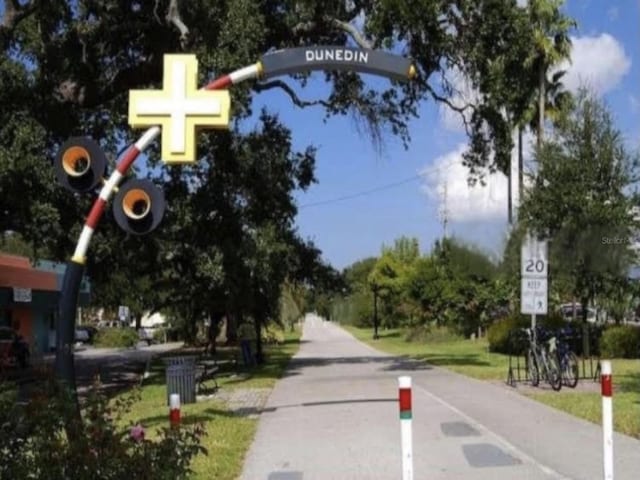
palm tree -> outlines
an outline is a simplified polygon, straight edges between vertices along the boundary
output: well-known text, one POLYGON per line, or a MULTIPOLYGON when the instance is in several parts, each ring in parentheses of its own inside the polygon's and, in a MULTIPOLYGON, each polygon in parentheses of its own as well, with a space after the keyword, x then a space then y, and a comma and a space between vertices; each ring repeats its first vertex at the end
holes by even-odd
POLYGON ((551 121, 554 126, 560 124, 572 107, 573 103, 573 96, 570 91, 564 90, 564 86, 561 80, 566 73, 565 69, 554 73, 551 78, 546 80, 544 89, 545 95, 542 111, 540 109, 540 103, 537 98, 529 104, 528 108, 520 113, 517 123, 518 133, 518 156, 519 194, 521 199, 523 192, 523 136, 524 132, 527 127, 538 134, 538 148, 541 144, 542 133, 540 130, 540 119, 542 114, 551 121))
POLYGON ((526 9, 534 29, 534 43, 531 56, 525 60, 525 66, 530 67, 537 78, 538 89, 537 94, 537 148, 541 148, 544 135, 545 110, 547 99, 546 91, 548 83, 547 74, 552 67, 570 58, 572 44, 569 35, 569 31, 576 26, 576 22, 562 13, 559 9, 564 5, 564 0, 529 0, 526 9))

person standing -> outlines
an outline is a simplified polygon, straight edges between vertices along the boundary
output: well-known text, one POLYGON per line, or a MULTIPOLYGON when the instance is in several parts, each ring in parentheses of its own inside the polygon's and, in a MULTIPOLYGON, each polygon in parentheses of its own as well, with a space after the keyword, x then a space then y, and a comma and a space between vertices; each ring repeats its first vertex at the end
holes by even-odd
POLYGON ((244 364, 245 366, 250 367, 254 366, 254 360, 252 344, 255 340, 255 332, 253 326, 250 321, 246 320, 238 327, 237 333, 241 346, 244 364))

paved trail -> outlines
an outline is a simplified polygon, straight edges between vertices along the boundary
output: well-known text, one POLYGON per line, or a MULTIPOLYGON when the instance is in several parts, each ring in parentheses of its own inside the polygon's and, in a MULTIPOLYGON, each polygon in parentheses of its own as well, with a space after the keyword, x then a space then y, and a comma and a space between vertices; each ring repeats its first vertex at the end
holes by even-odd
MULTIPOLYGON (((602 480, 602 432, 597 426, 537 403, 503 387, 474 380, 445 370, 395 358, 372 349, 331 323, 313 319, 305 322, 302 348, 292 362, 287 375, 276 385, 261 416, 257 435, 245 461, 243 480, 391 480, 400 479, 400 430, 397 398, 398 392, 397 377, 406 374, 413 378, 414 480, 532 480, 553 479, 602 480)), ((621 435, 615 435, 615 480, 638 480, 640 473, 640 441, 621 435)))

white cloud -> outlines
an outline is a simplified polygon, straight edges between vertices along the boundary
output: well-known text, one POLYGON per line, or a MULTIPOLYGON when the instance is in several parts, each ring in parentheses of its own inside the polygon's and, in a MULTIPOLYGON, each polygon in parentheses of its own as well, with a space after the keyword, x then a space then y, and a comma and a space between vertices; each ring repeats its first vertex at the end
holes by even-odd
MULTIPOLYGON (((457 108, 462 108, 466 105, 476 103, 478 99, 478 92, 473 87, 467 77, 457 70, 450 70, 447 77, 455 92, 449 101, 457 108)), ((439 104, 439 112, 442 123, 447 130, 458 132, 464 132, 464 126, 461 114, 453 110, 448 106, 444 104, 439 104)), ((465 110, 465 119, 470 120, 471 110, 465 110)))
POLYGON ((600 94, 607 93, 615 88, 629 71, 631 66, 631 60, 626 53, 621 43, 614 37, 606 33, 595 36, 572 37, 572 45, 571 64, 564 62, 558 68, 566 69, 567 73, 563 79, 563 83, 567 89, 574 92, 580 87, 585 84, 600 94))
POLYGON ((451 222, 477 221, 506 216, 507 183, 506 178, 503 174, 495 174, 487 178, 487 185, 483 187, 479 185, 472 187, 467 184, 468 168, 462 165, 462 155, 467 148, 466 144, 460 144, 453 150, 437 158, 430 166, 425 168, 425 172, 438 169, 439 173, 426 176, 422 188, 428 197, 438 202, 441 209, 445 207, 443 191, 446 184, 446 211, 451 222))
POLYGON ((619 15, 619 9, 617 6, 613 6, 608 9, 607 14, 608 17, 610 21, 614 21, 618 19, 619 15))
MULTIPOLYGON (((508 180, 504 174, 498 173, 486 176, 486 186, 478 185, 471 187, 467 182, 469 171, 462 163, 462 156, 467 148, 466 144, 461 143, 453 150, 437 158, 429 165, 424 168, 424 182, 421 188, 426 195, 438 205, 438 212, 442 213, 446 210, 450 222, 470 223, 492 221, 496 220, 501 221, 507 219, 508 180), (444 188, 446 184, 446 206, 444 198, 444 188)), ((518 185, 517 138, 514 134, 514 142, 515 146, 512 153, 512 179, 514 216, 516 207, 519 203, 518 185)), ((524 171, 528 172, 532 157, 534 136, 528 132, 523 137, 523 155, 525 167, 524 171)), ((526 173, 524 179, 525 188, 531 185, 526 173)))
MULTIPOLYGON (((598 94, 603 94, 615 88, 629 71, 631 66, 631 60, 618 40, 607 33, 603 33, 597 36, 572 37, 572 45, 571 62, 564 62, 556 68, 567 70, 566 74, 563 78, 563 83, 568 90, 575 92, 582 86, 587 86, 594 89, 598 94)), ((457 71, 451 69, 446 76, 456 92, 450 100, 457 107, 461 107, 478 99, 478 95, 464 75, 457 71)), ((464 132, 463 123, 459 114, 443 104, 439 104, 439 111, 440 119, 445 129, 457 132, 464 132)))

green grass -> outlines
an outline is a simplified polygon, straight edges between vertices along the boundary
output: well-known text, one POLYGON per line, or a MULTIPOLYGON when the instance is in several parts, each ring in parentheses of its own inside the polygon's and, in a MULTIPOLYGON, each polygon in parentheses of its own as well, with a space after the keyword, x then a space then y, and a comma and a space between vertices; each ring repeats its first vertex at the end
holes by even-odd
MULTIPOLYGON (((467 376, 483 380, 506 380, 508 369, 508 355, 488 353, 488 344, 485 339, 475 341, 463 339, 435 342, 405 342, 404 330, 398 329, 380 331, 378 340, 372 340, 372 328, 364 329, 346 325, 341 326, 360 340, 384 352, 422 360, 451 370, 467 376)), ((614 430, 640 438, 640 360, 613 359, 612 364, 614 391, 614 430)), ((601 423, 601 397, 599 392, 579 392, 564 387, 560 393, 551 392, 528 394, 531 398, 581 418, 597 423, 601 423)))
MULTIPOLYGON (((635 437, 640 439, 640 361, 634 360, 614 359, 612 363, 614 390, 613 394, 614 430, 635 437)), ((529 395, 533 399, 595 423, 601 424, 602 419, 601 406, 602 402, 600 393, 578 392, 567 392, 560 395, 549 393, 537 393, 529 395)))
MULTIPOLYGON (((195 472, 193 479, 198 480, 212 479, 229 480, 235 479, 240 475, 245 455, 254 437, 257 426, 257 420, 235 415, 228 411, 222 401, 214 399, 193 404, 181 405, 182 425, 191 425, 198 422, 203 422, 207 434, 203 440, 203 446, 208 450, 208 455, 200 455, 194 459, 192 466, 195 472)), ((267 363, 251 372, 248 376, 234 377, 235 370, 230 363, 223 363, 233 359, 237 353, 233 348, 220 348, 218 356, 223 362, 218 382, 221 389, 245 388, 272 388, 282 375, 289 360, 299 348, 300 331, 286 332, 284 344, 265 347, 267 363)), ((135 421, 140 421, 147 431, 151 439, 158 427, 168 426, 168 408, 166 404, 166 392, 163 363, 159 360, 153 365, 151 378, 147 379, 141 391, 141 399, 133 405, 132 410, 122 419, 125 424, 135 421)))
POLYGON ((423 343, 405 341, 404 330, 398 329, 383 330, 379 331, 379 340, 372 340, 372 330, 359 328, 347 325, 341 326, 360 340, 382 351, 393 354, 408 356, 412 358, 426 361, 433 365, 442 366, 459 373, 472 377, 485 380, 505 380, 508 369, 508 356, 488 352, 488 344, 485 339, 473 341, 464 339, 423 343))

